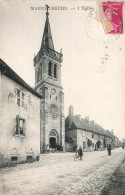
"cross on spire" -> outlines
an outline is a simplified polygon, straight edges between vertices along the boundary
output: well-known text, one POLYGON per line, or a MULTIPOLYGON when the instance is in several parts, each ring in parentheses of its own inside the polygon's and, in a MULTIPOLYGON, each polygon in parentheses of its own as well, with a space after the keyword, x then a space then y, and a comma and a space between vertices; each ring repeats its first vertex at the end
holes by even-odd
POLYGON ((50 7, 47 5, 45 5, 47 10, 46 15, 49 15, 48 10, 50 7))

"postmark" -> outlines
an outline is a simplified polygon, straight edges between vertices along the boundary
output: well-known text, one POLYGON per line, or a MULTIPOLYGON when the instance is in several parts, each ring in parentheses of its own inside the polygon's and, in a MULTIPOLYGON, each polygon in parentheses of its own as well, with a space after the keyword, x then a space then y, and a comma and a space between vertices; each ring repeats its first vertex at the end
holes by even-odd
POLYGON ((91 11, 88 15, 87 19, 86 20, 85 26, 86 32, 89 38, 93 41, 99 44, 103 44, 105 45, 110 44, 115 41, 120 37, 120 34, 109 34, 107 37, 107 35, 104 31, 104 26, 103 28, 102 22, 97 21, 96 17, 96 13, 95 11, 91 11))
POLYGON ((106 2, 101 2, 100 5, 100 14, 102 22, 104 27, 105 33, 110 34, 122 34, 123 32, 123 2, 113 2, 110 1, 106 2))

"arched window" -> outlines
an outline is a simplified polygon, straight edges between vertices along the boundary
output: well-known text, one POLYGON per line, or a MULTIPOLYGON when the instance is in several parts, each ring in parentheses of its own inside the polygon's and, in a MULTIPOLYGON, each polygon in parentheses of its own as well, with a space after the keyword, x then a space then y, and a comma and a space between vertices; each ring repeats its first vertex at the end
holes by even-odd
POLYGON ((48 75, 51 76, 52 76, 52 64, 53 63, 49 62, 48 71, 48 75))
POLYGON ((49 134, 49 136, 57 136, 57 133, 56 132, 52 130, 49 134))
POLYGON ((41 70, 41 77, 42 79, 42 75, 43 69, 42 71, 43 66, 42 68, 42 63, 40 64, 41 70))
POLYGON ((39 72, 40 71, 36 70, 36 83, 38 83, 39 79, 39 72))
POLYGON ((47 69, 46 64, 46 58, 44 56, 43 61, 43 73, 46 73, 46 67, 47 69))
POLYGON ((37 69, 35 72, 35 83, 37 83, 37 69))
POLYGON ((39 81, 41 78, 41 64, 39 67, 39 81))
POLYGON ((54 68, 54 78, 57 78, 57 65, 55 63, 54 68))
POLYGON ((39 65, 37 70, 38 78, 38 83, 40 81, 41 77, 41 66, 39 65))

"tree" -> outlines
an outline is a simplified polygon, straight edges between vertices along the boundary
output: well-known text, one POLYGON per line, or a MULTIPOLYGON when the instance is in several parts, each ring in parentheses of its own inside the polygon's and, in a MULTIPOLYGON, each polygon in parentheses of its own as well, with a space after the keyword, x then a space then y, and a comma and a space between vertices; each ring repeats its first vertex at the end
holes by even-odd
POLYGON ((89 138, 87 141, 88 148, 89 147, 91 147, 93 143, 92 142, 89 138))

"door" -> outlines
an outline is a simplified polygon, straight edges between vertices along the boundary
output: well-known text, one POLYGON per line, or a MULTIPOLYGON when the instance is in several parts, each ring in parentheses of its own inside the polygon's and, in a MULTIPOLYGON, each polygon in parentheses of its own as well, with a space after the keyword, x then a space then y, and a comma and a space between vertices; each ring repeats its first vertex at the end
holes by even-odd
POLYGON ((50 146, 51 148, 55 148, 56 146, 56 138, 54 137, 50 137, 50 146))

